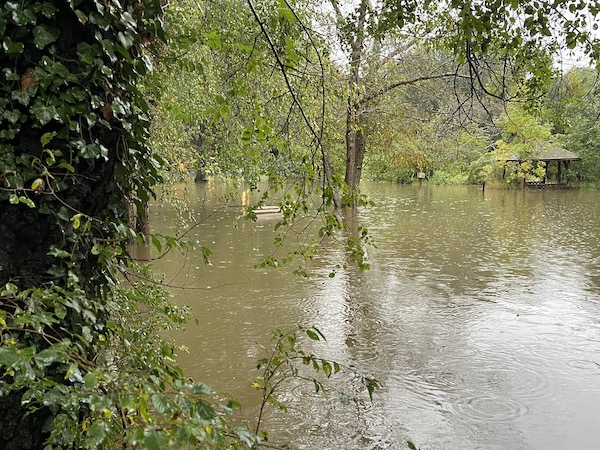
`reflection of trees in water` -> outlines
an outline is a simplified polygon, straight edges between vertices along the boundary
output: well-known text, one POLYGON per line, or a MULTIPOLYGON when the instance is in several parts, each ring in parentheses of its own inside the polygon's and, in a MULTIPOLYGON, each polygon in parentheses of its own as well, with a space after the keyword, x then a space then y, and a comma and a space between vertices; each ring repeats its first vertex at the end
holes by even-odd
MULTIPOLYGON (((183 340, 192 350, 185 364, 226 384, 222 373, 227 373, 227 390, 237 392, 245 387, 258 352, 246 351, 268 340, 269 331, 276 327, 288 329, 297 323, 319 326, 329 341, 319 348, 326 356, 378 378, 384 385, 371 405, 368 399, 344 409, 334 393, 322 402, 299 387, 289 394, 293 418, 275 418, 266 428, 281 428, 294 439, 304 431, 287 430, 297 417, 314 442, 323 442, 322 447, 335 448, 323 423, 334 424, 337 431, 364 436, 367 441, 398 443, 418 432, 431 443, 458 429, 464 431, 466 446, 482 442, 468 433, 473 424, 467 416, 481 407, 485 413, 495 406, 519 406, 510 400, 502 403, 502 392, 513 393, 515 382, 532 383, 537 373, 518 371, 510 352, 528 339, 521 309, 543 310, 566 299, 564 289, 572 290, 568 301, 577 302, 583 290, 587 296, 598 296, 597 264, 600 259, 595 223, 600 213, 594 210, 598 194, 577 193, 570 199, 556 196, 566 192, 543 194, 487 190, 484 197, 477 187, 450 188, 423 186, 419 195, 418 186, 364 184, 378 206, 358 210, 355 222, 349 222, 351 232, 357 232, 359 223, 368 227, 378 247, 369 249, 372 269, 362 273, 347 259, 347 267, 330 280, 327 276, 333 265, 348 256, 343 249, 343 236, 312 263, 317 275, 307 280, 294 277, 284 270, 255 270, 256 250, 271 245, 273 232, 267 222, 232 227, 237 212, 211 217, 195 238, 214 248, 213 267, 207 268, 193 261, 204 273, 203 283, 216 286, 216 278, 230 282, 243 276, 243 283, 186 295, 180 300, 200 311, 201 328, 190 327, 190 334, 183 340), (567 279, 550 278, 565 270, 576 272, 567 279), (207 360, 205 355, 215 351, 223 360, 207 360), (562 254, 565 262, 543 261, 562 254), (482 397, 494 393, 487 405, 483 406, 482 397), (467 413, 460 417, 454 415, 463 409, 467 413), (468 396, 464 390, 478 388, 468 396)), ((519 429, 510 422, 502 426, 519 439, 519 429)), ((243 404, 255 394, 248 388, 239 395, 243 404)), ((334 383, 351 383, 344 374, 332 377, 334 383)), ((212 212, 212 196, 201 207, 212 212)), ((539 342, 540 352, 549 349, 539 342)), ((492 436, 482 431, 479 438, 492 436)), ((589 319, 582 315, 581 326, 589 319)), ((494 427, 482 427, 492 433, 494 427)))

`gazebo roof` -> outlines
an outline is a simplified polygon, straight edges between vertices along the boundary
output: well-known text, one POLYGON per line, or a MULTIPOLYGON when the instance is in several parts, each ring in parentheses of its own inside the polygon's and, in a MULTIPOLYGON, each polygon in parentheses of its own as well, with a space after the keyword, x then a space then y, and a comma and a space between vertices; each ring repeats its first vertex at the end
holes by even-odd
MULTIPOLYGON (((581 159, 579 156, 571 152, 560 146, 550 143, 544 142, 536 144, 535 152, 528 158, 529 160, 548 161, 575 161, 581 159)), ((506 159, 506 161, 521 161, 521 158, 517 155, 513 155, 506 159)))

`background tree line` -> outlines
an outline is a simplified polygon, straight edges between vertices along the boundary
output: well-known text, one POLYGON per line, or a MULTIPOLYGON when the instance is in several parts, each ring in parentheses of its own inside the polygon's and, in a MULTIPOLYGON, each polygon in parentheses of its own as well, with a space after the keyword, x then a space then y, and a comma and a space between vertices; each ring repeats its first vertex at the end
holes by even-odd
MULTIPOLYGON (((186 53, 185 62, 194 71, 181 73, 191 81, 189 95, 179 91, 180 99, 170 114, 197 118, 187 126, 190 146, 201 161, 186 165, 186 169, 240 176, 252 183, 269 168, 279 171, 300 155, 314 137, 294 115, 303 112, 321 127, 323 149, 332 173, 342 173, 350 194, 362 178, 414 183, 417 172, 427 172, 432 182, 449 183, 477 182, 469 174, 503 136, 507 122, 504 118, 513 112, 516 123, 526 114, 541 125, 550 125, 550 135, 543 138, 563 145, 582 156, 583 161, 577 175, 596 183, 593 139, 586 146, 576 137, 577 126, 595 119, 593 101, 595 94, 595 69, 580 68, 559 72, 557 50, 564 54, 579 41, 591 45, 582 22, 557 20, 552 28, 550 19, 560 11, 584 12, 590 6, 577 2, 562 5, 564 9, 542 8, 534 14, 538 21, 527 21, 530 4, 515 7, 511 21, 500 15, 512 9, 510 2, 484 2, 491 10, 479 16, 478 7, 468 3, 457 9, 444 10, 433 2, 409 2, 402 6, 401 28, 387 26, 394 3, 362 1, 345 3, 332 0, 325 3, 275 1, 260 11, 271 27, 264 32, 285 40, 274 49, 286 63, 278 68, 269 53, 268 45, 252 40, 263 31, 251 18, 244 24, 245 36, 239 35, 239 21, 221 21, 223 11, 243 10, 248 5, 207 2, 199 9, 196 4, 189 4, 183 18, 174 21, 195 30, 194 11, 204 10, 202 25, 210 39, 183 40, 206 54, 186 53), (278 72, 282 68, 288 72, 299 102, 291 106, 285 81, 278 72), (294 147, 301 150, 276 157, 282 149, 294 147), (523 107, 507 110, 508 101, 523 107), (492 28, 481 23, 498 19, 492 28), (285 27, 272 25, 289 19, 285 27), (263 116, 252 125, 256 113, 263 116), (195 106, 187 102, 195 95, 195 106), (244 166, 251 161, 254 168, 244 166)), ((172 131, 182 123, 162 121, 172 131)), ((527 120, 516 126, 527 127, 527 120)))

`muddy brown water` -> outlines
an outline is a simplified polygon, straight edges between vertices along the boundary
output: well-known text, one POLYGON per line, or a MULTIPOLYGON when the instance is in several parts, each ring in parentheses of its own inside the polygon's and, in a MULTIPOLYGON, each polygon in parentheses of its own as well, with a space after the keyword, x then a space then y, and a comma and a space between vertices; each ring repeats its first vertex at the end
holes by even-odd
MULTIPOLYGON (((274 218, 262 218, 254 224, 238 220, 240 208, 222 208, 223 187, 216 183, 189 186, 188 200, 199 224, 189 236, 212 250, 212 266, 204 266, 200 252, 170 253, 154 266, 171 286, 176 303, 189 305, 199 324, 174 333, 177 343, 189 347, 189 353, 180 352, 179 362, 188 374, 238 399, 242 405, 240 417, 250 427, 259 403, 258 393, 249 386, 257 373, 255 364, 274 329, 291 330, 297 324, 317 326, 327 338, 327 343, 303 342, 306 347, 378 379, 383 384, 371 403, 364 394, 345 406, 332 389, 327 398, 315 393, 312 385, 293 381, 285 385, 279 397, 288 407, 288 413, 268 408, 263 426, 271 432, 271 441, 298 449, 401 449, 411 439, 420 449, 521 450, 600 449, 600 192, 580 190, 550 191, 486 191, 484 196, 477 187, 402 186, 384 183, 364 183, 364 189, 377 205, 358 212, 358 221, 368 228, 378 247, 369 249, 371 269, 363 273, 351 266, 329 279, 329 271, 346 258, 342 246, 332 241, 326 251, 311 262, 312 278, 295 277, 289 269, 257 269, 254 264, 272 252, 274 218)), ((168 206, 154 206, 152 216, 153 232, 172 231, 174 211, 168 206)), ((354 379, 346 372, 333 377, 338 386, 350 386, 354 379)), ((247 202, 247 192, 236 203, 247 202)))

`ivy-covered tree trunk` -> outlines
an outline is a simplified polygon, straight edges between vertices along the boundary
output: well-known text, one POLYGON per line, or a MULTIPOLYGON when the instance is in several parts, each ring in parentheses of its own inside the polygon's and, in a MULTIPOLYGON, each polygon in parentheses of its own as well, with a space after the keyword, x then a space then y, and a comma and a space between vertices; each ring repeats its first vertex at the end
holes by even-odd
MULTIPOLYGON (((125 222, 126 212, 121 200, 125 195, 139 203, 146 200, 150 188, 158 179, 156 162, 141 142, 145 133, 144 106, 134 84, 137 77, 146 71, 149 61, 139 58, 141 45, 153 36, 145 27, 160 10, 159 1, 131 1, 111 2, 67 0, 51 1, 20 0, 3 2, 0 6, 0 434, 0 449, 40 449, 47 437, 72 431, 57 429, 62 421, 60 399, 49 397, 43 386, 71 385, 66 355, 93 358, 94 342, 105 327, 103 320, 102 291, 111 275, 103 263, 104 245, 116 249, 119 244, 119 223, 125 222), (60 354, 54 345, 76 345, 60 354), (75 297, 90 305, 87 310, 73 301, 75 297), (63 297, 50 294, 64 291, 63 297)), ((72 414, 74 420, 85 411, 86 405, 79 405, 72 414)))

